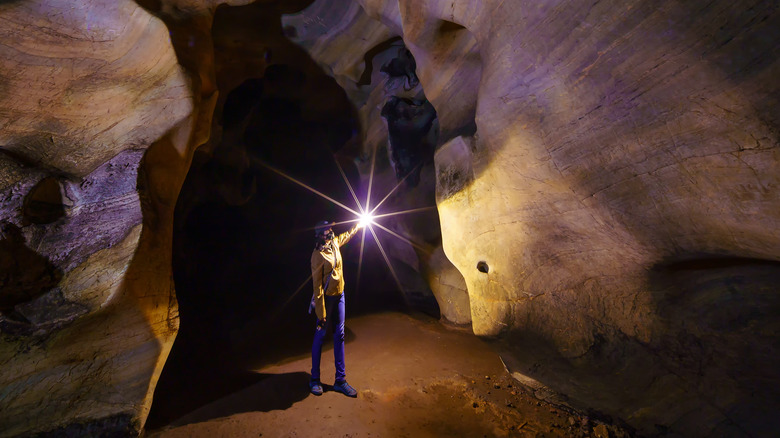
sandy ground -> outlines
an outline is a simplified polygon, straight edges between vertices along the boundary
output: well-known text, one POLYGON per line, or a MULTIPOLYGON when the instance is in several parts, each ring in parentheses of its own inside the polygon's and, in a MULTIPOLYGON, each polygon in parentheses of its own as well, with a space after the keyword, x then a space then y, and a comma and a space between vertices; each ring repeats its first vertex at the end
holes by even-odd
POLYGON ((187 437, 395 437, 610 436, 606 426, 577 413, 566 411, 536 399, 508 375, 499 357, 482 341, 466 330, 446 327, 435 320, 398 313, 386 313, 358 317, 347 321, 349 333, 346 348, 347 379, 359 392, 356 400, 332 391, 334 368, 331 347, 324 350, 322 374, 326 392, 318 397, 308 393, 310 356, 303 355, 255 370, 258 382, 207 404, 156 430, 147 431, 146 436, 164 438, 187 437))

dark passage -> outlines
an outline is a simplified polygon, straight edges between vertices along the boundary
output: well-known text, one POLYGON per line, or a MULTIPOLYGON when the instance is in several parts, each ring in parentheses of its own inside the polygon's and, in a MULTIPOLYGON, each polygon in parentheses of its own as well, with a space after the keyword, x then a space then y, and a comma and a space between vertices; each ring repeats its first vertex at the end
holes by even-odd
POLYGON ((381 114, 386 120, 388 126, 391 155, 397 179, 407 178, 406 183, 411 187, 416 187, 420 180, 420 173, 423 165, 432 162, 436 143, 435 132, 431 132, 436 116, 436 112, 432 104, 426 100, 415 100, 393 96, 389 98, 382 110, 381 114), (428 134, 434 134, 433 138, 428 134))
POLYGON ((57 286, 62 277, 62 272, 47 259, 28 247, 20 229, 14 224, 4 221, 0 221, 0 314, 5 317, 0 320, 3 325, 3 330, 12 333, 24 331, 31 322, 15 307, 32 301, 57 286))
POLYGON ((405 80, 404 88, 409 91, 420 83, 416 73, 416 62, 411 52, 405 47, 400 47, 397 52, 397 56, 381 67, 380 71, 394 78, 399 77, 403 77, 405 80))
MULTIPOLYGON (((194 409, 255 384, 257 388, 294 387, 292 380, 300 383, 301 391, 286 392, 284 396, 269 394, 266 402, 245 405, 248 410, 282 409, 308 395, 306 375, 283 376, 281 382, 267 381, 280 376, 261 375, 250 371, 268 363, 309 354, 315 320, 306 310, 312 291, 309 262, 314 243, 312 226, 323 218, 339 222, 353 218, 350 213, 268 170, 263 165, 274 167, 349 206, 355 205, 335 163, 337 159, 354 187, 359 187, 359 177, 354 163, 359 129, 353 109, 342 89, 315 66, 303 51, 283 40, 280 33, 258 39, 254 44, 274 46, 273 53, 286 62, 272 63, 259 76, 238 82, 233 78, 217 78, 220 83, 237 83, 218 106, 215 118, 222 136, 199 149, 180 196, 175 217, 173 268, 181 321, 179 332, 156 389, 146 429, 160 428, 194 409)), ((357 277, 360 241, 359 234, 343 250, 347 290, 347 318, 376 311, 407 310, 404 301, 378 250, 368 236, 359 282, 357 277)), ((258 22, 269 11, 254 5, 248 7, 220 9, 215 24, 215 42, 219 44, 220 36, 236 18, 224 14, 257 15, 258 22)), ((343 233, 351 225, 339 225, 334 231, 343 233)), ((355 337, 348 329, 347 344, 355 337)), ((224 74, 239 74, 228 70, 224 74)))

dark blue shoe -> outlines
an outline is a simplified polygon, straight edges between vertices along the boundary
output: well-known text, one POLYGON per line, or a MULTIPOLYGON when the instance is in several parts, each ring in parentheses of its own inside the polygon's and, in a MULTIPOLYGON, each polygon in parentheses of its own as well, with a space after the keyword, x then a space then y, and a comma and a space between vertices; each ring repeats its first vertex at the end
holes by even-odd
POLYGON ((357 397, 357 391, 352 387, 345 381, 336 381, 333 387, 333 391, 339 392, 343 394, 353 398, 357 397))
POLYGON ((310 387, 310 392, 316 396, 319 396, 323 394, 323 388, 320 382, 318 381, 310 381, 309 385, 310 387))

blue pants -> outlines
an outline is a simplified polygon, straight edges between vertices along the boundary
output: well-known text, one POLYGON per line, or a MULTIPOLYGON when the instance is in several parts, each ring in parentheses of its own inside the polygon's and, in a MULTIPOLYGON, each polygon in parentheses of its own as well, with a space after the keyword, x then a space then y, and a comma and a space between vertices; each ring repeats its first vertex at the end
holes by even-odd
POLYGON ((320 381, 320 367, 322 348, 327 329, 327 323, 330 323, 333 331, 334 356, 335 364, 335 377, 336 381, 345 381, 345 357, 344 353, 345 335, 345 305, 344 294, 337 296, 325 296, 326 318, 327 321, 326 326, 321 328, 318 325, 315 330, 314 338, 312 348, 312 360, 311 379, 320 381))

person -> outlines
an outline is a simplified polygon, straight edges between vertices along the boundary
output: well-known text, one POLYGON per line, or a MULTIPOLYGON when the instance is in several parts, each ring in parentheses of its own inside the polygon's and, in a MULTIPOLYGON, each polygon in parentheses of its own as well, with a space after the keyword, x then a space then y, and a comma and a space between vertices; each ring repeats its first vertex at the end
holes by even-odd
POLYGON ((333 389, 350 397, 357 397, 357 391, 346 382, 344 349, 345 337, 345 306, 343 264, 340 247, 346 244, 362 226, 358 224, 348 231, 337 236, 334 235, 332 227, 334 223, 322 220, 315 228, 316 243, 311 258, 311 268, 313 283, 313 293, 308 312, 316 312, 317 321, 312 348, 312 366, 309 387, 312 394, 321 395, 323 390, 320 378, 320 364, 322 347, 326 332, 326 324, 330 323, 333 333, 335 369, 335 381, 333 389))

